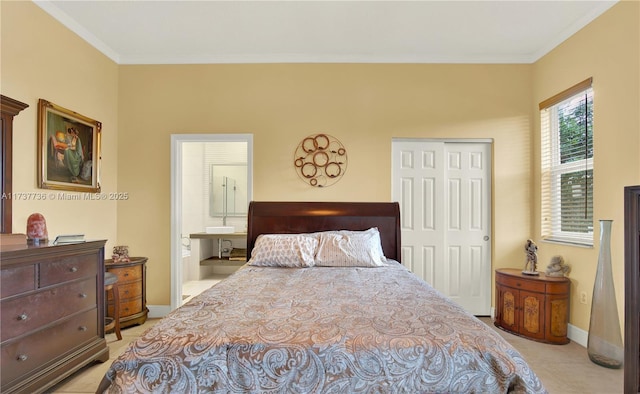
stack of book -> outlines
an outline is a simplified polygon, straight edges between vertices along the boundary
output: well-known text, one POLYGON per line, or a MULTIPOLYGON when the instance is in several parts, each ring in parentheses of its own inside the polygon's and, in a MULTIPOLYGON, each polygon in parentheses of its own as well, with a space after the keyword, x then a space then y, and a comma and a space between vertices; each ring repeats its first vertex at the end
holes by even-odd
POLYGON ((72 234, 68 235, 58 235, 55 239, 53 243, 55 245, 67 244, 76 243, 80 243, 85 242, 84 234, 72 234))

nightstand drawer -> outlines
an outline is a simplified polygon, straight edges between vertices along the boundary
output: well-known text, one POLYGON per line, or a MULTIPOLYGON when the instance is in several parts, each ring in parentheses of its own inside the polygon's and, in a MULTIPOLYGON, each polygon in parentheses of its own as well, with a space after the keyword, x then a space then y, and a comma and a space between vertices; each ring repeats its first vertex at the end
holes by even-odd
POLYGON ((141 312, 143 308, 143 303, 141 297, 120 303, 120 317, 126 317, 141 312))
MULTIPOLYGON (((123 285, 118 284, 119 296, 121 302, 127 302, 128 299, 135 298, 140 298, 142 291, 142 281, 136 281, 136 282, 123 285)), ((113 302, 113 296, 111 292, 109 292, 108 297, 108 302, 113 302)))
POLYGON ((541 281, 532 280, 528 280, 520 278, 507 275, 498 274, 496 275, 501 277, 500 282, 505 286, 512 287, 516 289, 544 293, 545 291, 545 283, 541 281))
POLYGON ((119 285, 120 285, 135 281, 138 281, 142 279, 142 265, 134 265, 136 266, 123 267, 115 269, 107 267, 109 271, 117 275, 118 277, 118 281, 119 285))
POLYGON ((569 292, 570 282, 566 281, 568 282, 554 283, 547 283, 546 286, 546 291, 544 291, 548 294, 565 294, 569 292))

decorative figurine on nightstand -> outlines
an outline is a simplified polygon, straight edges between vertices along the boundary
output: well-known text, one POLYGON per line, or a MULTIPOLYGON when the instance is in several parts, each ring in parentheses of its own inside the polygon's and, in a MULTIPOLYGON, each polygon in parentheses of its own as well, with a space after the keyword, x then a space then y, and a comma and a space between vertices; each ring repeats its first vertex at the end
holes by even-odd
POLYGON ((528 239, 525 245, 525 251, 527 259, 524 269, 522 273, 526 275, 539 275, 539 272, 537 270, 537 252, 538 248, 536 244, 530 239, 528 239))
POLYGON ((563 257, 558 255, 552 257, 548 266, 545 272, 545 275, 551 277, 563 277, 570 272, 570 266, 565 265, 563 257))
POLYGON ((113 263, 128 262, 130 261, 129 255, 128 246, 114 246, 113 251, 112 259, 113 263))

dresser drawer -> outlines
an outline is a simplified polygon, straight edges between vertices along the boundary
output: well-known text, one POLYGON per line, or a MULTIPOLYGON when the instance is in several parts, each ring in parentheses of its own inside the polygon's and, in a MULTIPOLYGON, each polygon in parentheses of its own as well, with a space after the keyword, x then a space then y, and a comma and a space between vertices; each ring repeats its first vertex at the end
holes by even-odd
POLYGON ((19 294, 36 289, 36 265, 29 265, 13 268, 3 269, 0 284, 0 293, 2 298, 8 297, 14 295, 19 294))
POLYGON ((44 287, 77 279, 87 277, 96 277, 98 265, 98 256, 94 254, 83 254, 65 257, 53 258, 44 262, 40 263, 40 287, 44 287))
POLYGON ((94 338, 98 337, 97 316, 97 309, 92 309, 52 327, 39 331, 19 340, 2 345, 1 351, 2 371, 2 382, 3 386, 48 363, 52 364, 63 356, 72 352, 94 338))
POLYGON ((96 295, 96 278, 90 278, 83 281, 68 284, 52 288, 30 295, 1 302, 2 314, 1 329, 0 334, 2 342, 14 337, 24 334, 39 327, 80 311, 97 306, 96 295))
POLYGON ((539 281, 532 279, 525 279, 501 274, 497 274, 496 280, 500 282, 504 286, 512 287, 516 289, 530 291, 544 293, 545 291, 545 282, 539 281))
POLYGON ((124 267, 118 268, 114 268, 108 269, 108 271, 118 276, 118 285, 129 283, 127 282, 140 281, 142 278, 142 265, 136 265, 134 266, 124 267))

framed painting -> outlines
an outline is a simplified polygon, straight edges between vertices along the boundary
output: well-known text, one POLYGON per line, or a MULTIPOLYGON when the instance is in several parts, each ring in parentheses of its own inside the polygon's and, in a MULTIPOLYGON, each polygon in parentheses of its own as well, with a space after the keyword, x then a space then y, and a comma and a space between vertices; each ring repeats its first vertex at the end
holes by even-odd
POLYGON ((45 189, 50 189, 91 192, 95 193, 100 192, 100 171, 101 123, 97 121, 40 98, 38 105, 38 160, 39 164, 38 179, 38 187, 45 189))

